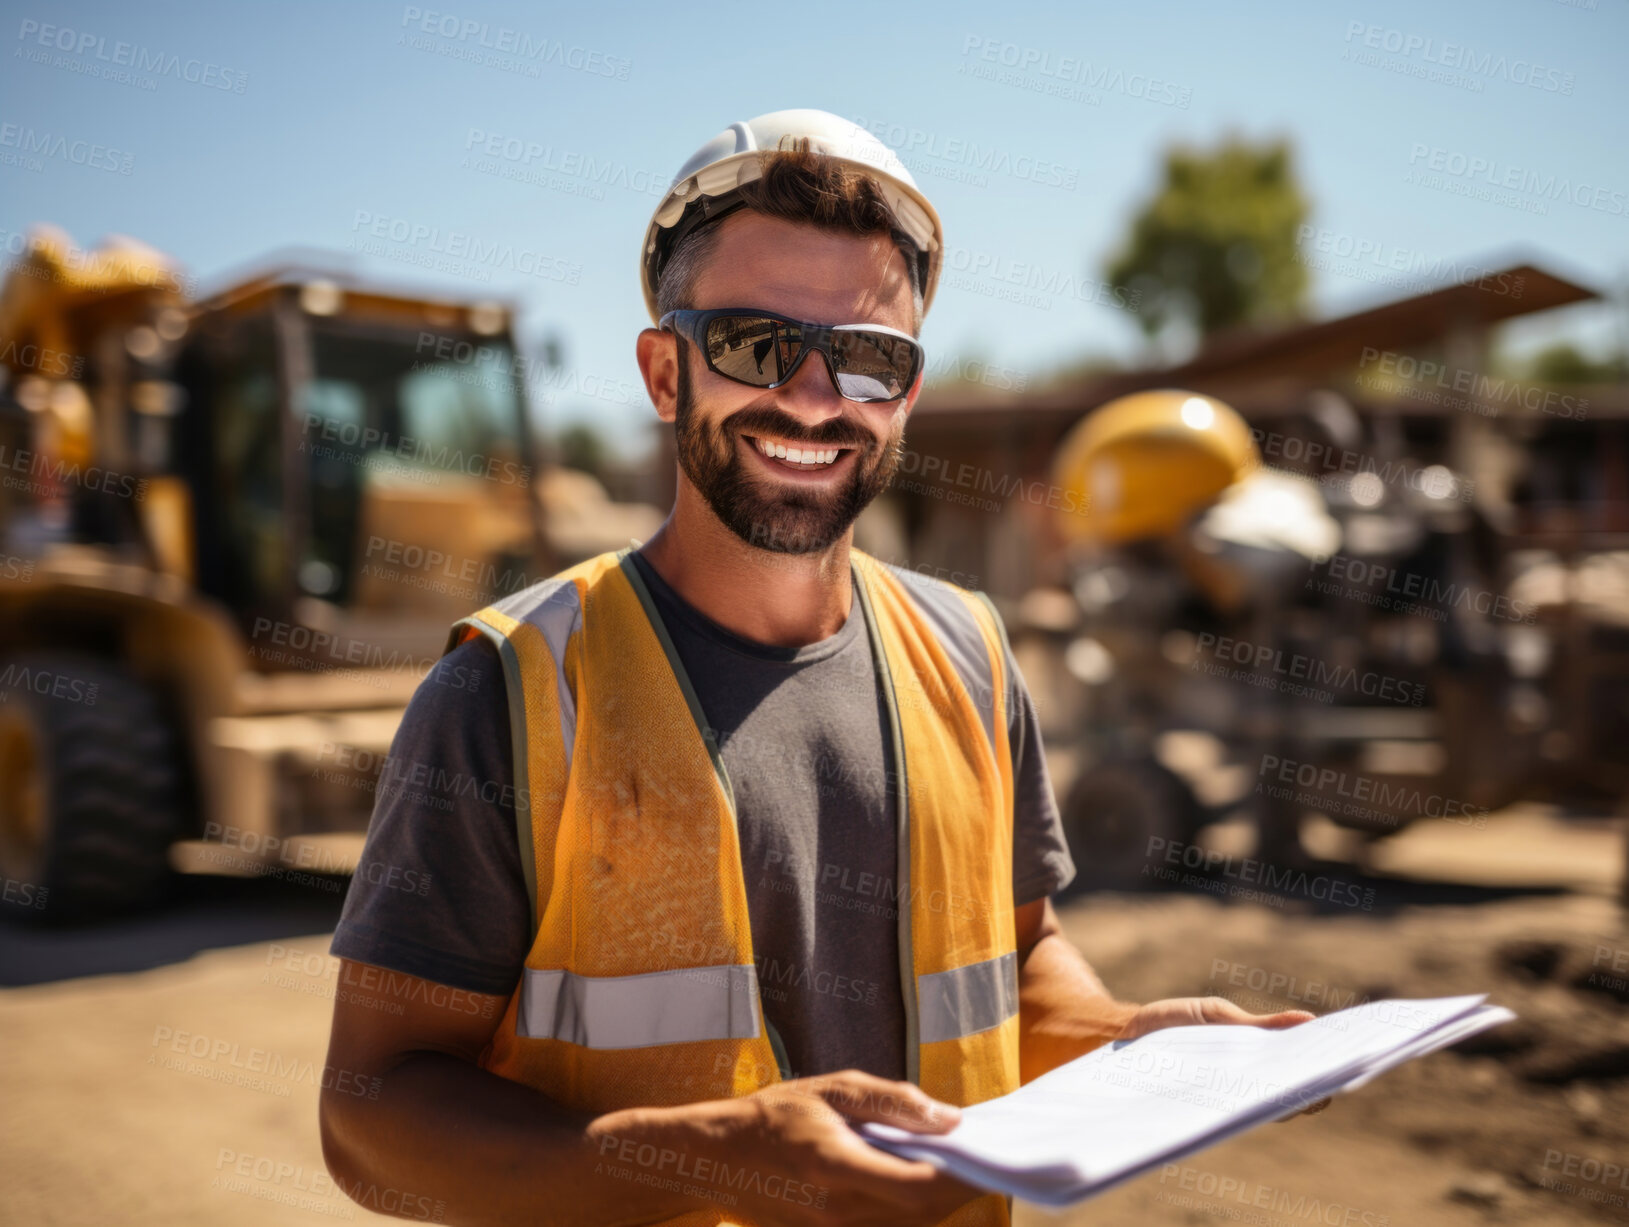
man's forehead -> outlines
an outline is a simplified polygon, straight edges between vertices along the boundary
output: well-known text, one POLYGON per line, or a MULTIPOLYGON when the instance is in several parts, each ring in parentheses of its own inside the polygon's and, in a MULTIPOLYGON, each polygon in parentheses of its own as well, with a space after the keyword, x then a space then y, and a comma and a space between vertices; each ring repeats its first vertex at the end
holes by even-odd
POLYGON ((721 231, 695 282, 694 306, 702 309, 719 306, 751 306, 813 321, 885 323, 909 332, 912 326, 912 295, 904 257, 887 234, 856 235, 741 211, 719 223, 721 231))

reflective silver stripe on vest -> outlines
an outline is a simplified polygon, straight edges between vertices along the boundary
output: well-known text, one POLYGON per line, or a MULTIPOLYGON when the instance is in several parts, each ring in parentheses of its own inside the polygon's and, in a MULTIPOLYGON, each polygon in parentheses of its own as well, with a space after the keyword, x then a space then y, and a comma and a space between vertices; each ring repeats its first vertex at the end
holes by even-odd
POLYGON ((759 1036, 758 988, 754 966, 749 964, 702 967, 619 977, 588 977, 562 970, 525 969, 522 997, 517 1014, 517 1035, 524 1038, 551 1038, 593 1049, 622 1049, 710 1040, 749 1039, 759 1036))
POLYGON ((543 636, 554 659, 561 739, 564 751, 566 772, 570 770, 574 746, 576 718, 575 705, 565 676, 564 655, 569 636, 581 626, 582 612, 577 585, 571 580, 550 579, 534 585, 495 603, 494 607, 509 617, 532 624, 543 636))
POLYGON ((1010 952, 997 958, 918 978, 920 1010, 920 1042, 924 1044, 970 1036, 997 1026, 1018 1011, 1017 953, 1010 952))

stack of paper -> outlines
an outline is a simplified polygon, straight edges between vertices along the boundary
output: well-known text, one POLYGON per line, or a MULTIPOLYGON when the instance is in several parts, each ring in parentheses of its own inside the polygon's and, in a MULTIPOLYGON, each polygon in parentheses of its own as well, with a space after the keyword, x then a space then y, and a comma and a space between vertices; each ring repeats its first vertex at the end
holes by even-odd
POLYGON ((1509 1009, 1484 1005, 1485 995, 1424 1000, 1386 1000, 1367 1003, 1282 1030, 1233 1025, 1179 1027, 1104 1046, 1037 1079, 1006 1096, 967 1108, 951 1134, 928 1136, 870 1122, 859 1127, 872 1145, 902 1156, 930 1161, 975 1186, 1051 1206, 1068 1205, 1260 1124, 1292 1114, 1326 1096, 1359 1086, 1386 1070, 1516 1017, 1509 1009))

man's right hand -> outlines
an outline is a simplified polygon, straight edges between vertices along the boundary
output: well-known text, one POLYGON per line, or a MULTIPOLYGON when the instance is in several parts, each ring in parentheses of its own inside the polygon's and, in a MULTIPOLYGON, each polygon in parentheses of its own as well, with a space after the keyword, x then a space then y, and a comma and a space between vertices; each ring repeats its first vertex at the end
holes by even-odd
POLYGON ((675 1180, 699 1208, 708 1201, 757 1223, 796 1225, 830 1223, 908 1225, 937 1223, 980 1191, 922 1161, 905 1160, 872 1147, 850 1125, 872 1120, 920 1133, 946 1133, 960 1121, 960 1109, 930 1098, 917 1086, 852 1070, 780 1083, 746 1096, 665 1108, 632 1109, 602 1116, 589 1126, 589 1136, 609 1164, 648 1169, 650 1180, 675 1180))

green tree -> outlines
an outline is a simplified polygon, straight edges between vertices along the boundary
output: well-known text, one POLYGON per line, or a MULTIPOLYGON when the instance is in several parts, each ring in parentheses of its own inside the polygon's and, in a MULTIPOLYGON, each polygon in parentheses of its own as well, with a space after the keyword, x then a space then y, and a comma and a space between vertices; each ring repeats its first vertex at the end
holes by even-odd
POLYGON ((1106 266, 1108 281, 1129 291, 1126 304, 1151 338, 1175 326, 1206 335, 1235 325, 1264 323, 1301 314, 1309 282, 1306 269, 1296 258, 1296 233, 1309 213, 1310 203, 1296 181, 1292 148, 1286 139, 1255 144, 1232 135, 1211 151, 1180 145, 1166 150, 1162 185, 1134 216, 1126 241, 1106 266))
POLYGON ((1546 348, 1532 357, 1528 369, 1529 378, 1541 383, 1556 385, 1601 385, 1615 383, 1625 379, 1626 365, 1623 354, 1612 354, 1599 361, 1591 359, 1570 343, 1560 342, 1546 348))

